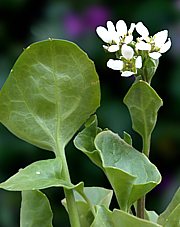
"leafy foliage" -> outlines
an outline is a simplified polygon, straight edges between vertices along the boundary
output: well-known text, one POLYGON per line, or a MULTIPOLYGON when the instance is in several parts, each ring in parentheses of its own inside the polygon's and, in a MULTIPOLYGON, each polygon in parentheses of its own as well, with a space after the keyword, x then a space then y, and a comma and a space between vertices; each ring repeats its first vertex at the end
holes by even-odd
POLYGON ((83 131, 78 134, 74 141, 76 147, 82 151, 96 164, 102 169, 107 176, 115 192, 118 201, 121 208, 122 209, 127 211, 134 202, 143 195, 145 194, 158 184, 160 183, 161 177, 159 172, 155 166, 151 163, 145 155, 139 152, 134 148, 128 144, 116 134, 108 130, 102 131, 98 130, 96 117, 95 119, 91 119, 91 124, 86 125, 86 127, 83 131))
POLYGON ((49 40, 40 42, 33 44, 24 50, 16 62, 11 72, 0 93, 0 121, 11 131, 20 138, 41 148, 57 152, 57 149, 63 149, 78 129, 95 110, 99 105, 100 94, 98 77, 93 63, 82 50, 73 43, 61 40, 53 40, 49 40))
MULTIPOLYGON (((50 39, 45 41, 33 44, 24 50, 12 69, 8 79, 0 92, 0 122, 18 137, 38 147, 55 152, 55 159, 37 161, 24 168, 4 182, 0 184, 0 188, 13 191, 22 191, 21 218, 20 227, 41 226, 52 227, 52 213, 48 199, 40 190, 50 187, 63 187, 66 198, 62 202, 68 212, 72 226, 95 227, 129 226, 146 227, 160 227, 159 223, 165 227, 177 226, 179 222, 178 214, 180 211, 179 190, 165 212, 159 216, 154 211, 146 211, 146 221, 129 214, 131 205, 161 182, 161 176, 155 165, 148 160, 148 153, 143 150, 144 154, 135 149, 132 145, 132 137, 124 131, 124 140, 117 134, 107 129, 103 130, 98 127, 96 115, 91 116, 99 106, 100 98, 99 80, 93 63, 81 49, 71 42, 50 39), (96 187, 84 187, 83 181, 75 185, 71 183, 64 148, 85 121, 85 127, 74 139, 75 146, 89 157, 95 164, 101 168, 107 177, 114 191, 121 210, 110 211, 109 207, 113 194, 112 190, 96 187)), ((137 79, 123 100, 130 112, 133 128, 142 136, 144 145, 149 148, 151 134, 155 126, 158 111, 163 102, 148 83, 137 79)), ((158 61, 148 61, 143 72, 149 84, 157 67, 158 61)))
MULTIPOLYGON (((42 42, 35 43, 25 49, 16 62, 11 72, 0 93, 0 122, 18 137, 34 145, 54 152, 57 158, 50 160, 44 160, 33 163, 20 171, 5 182, 0 184, 0 187, 7 190, 26 191, 45 188, 55 186, 63 187, 68 193, 71 202, 73 198, 72 190, 76 188, 77 191, 81 192, 83 187, 82 183, 75 185, 71 183, 67 166, 64 149, 66 145, 79 128, 99 106, 100 98, 99 80, 93 63, 83 51, 79 47, 72 43, 67 41, 50 39, 42 42)), ((25 207, 31 206, 31 203, 22 203, 22 213, 25 207)), ((27 191, 22 194, 28 196, 27 191)), ((37 203, 39 201, 37 195, 37 203)))
MULTIPOLYGON (((78 209, 79 217, 81 225, 81 226, 85 227, 89 227, 92 223, 94 219, 96 205, 102 205, 108 209, 112 198, 113 193, 112 190, 110 190, 98 187, 85 187, 83 191, 83 194, 82 191, 79 195, 79 192, 75 191, 75 198, 78 209)), ((67 207, 66 200, 65 198, 62 202, 62 203, 65 207, 67 211, 67 207)))

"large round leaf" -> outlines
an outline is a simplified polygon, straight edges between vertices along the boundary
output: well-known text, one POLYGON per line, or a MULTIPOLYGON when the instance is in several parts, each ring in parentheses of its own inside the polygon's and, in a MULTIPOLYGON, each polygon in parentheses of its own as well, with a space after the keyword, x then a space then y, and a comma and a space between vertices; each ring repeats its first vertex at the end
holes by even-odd
POLYGON ((31 45, 20 55, 1 91, 0 96, 0 121, 11 131, 20 138, 44 149, 56 151, 56 149, 63 149, 68 142, 79 128, 96 109, 99 105, 100 93, 98 76, 93 63, 81 49, 73 43, 61 40, 49 40, 39 42, 31 45))

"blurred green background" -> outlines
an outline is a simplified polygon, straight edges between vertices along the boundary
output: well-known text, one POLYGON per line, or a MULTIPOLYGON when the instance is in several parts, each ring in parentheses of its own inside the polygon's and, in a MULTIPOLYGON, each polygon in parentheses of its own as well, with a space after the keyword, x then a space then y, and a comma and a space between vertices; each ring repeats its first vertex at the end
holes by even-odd
MULTIPOLYGON (((127 109, 122 102, 122 100, 132 82, 132 78, 122 78, 118 72, 111 70, 106 67, 106 62, 108 58, 102 47, 102 42, 97 36, 94 29, 99 25, 105 25, 107 20, 112 20, 114 23, 121 19, 125 20, 129 26, 131 22, 142 21, 149 29, 151 36, 162 29, 168 29, 172 42, 172 48, 160 58, 160 64, 153 80, 152 85, 165 103, 159 112, 157 125, 153 134, 150 158, 153 163, 157 166, 161 173, 163 178, 162 183, 155 189, 147 195, 147 209, 154 210, 159 213, 163 211, 177 188, 179 183, 180 175, 179 161, 180 133, 180 18, 180 0, 135 0, 104 1, 92 0, 81 1, 59 0, 0 0, 0 88, 8 76, 10 70, 23 49, 33 42, 49 38, 67 39, 76 43, 84 50, 95 63, 100 78, 102 94, 101 105, 97 112, 99 120, 99 124, 102 129, 106 127, 122 135, 124 130, 131 134, 134 141, 134 145, 137 149, 141 149, 141 139, 136 133, 132 131, 130 118, 127 109)), ((9 132, 4 126, 0 125, 0 181, 3 181, 18 171, 18 169, 26 166, 34 161, 54 157, 51 152, 41 150, 18 139, 9 132)), ((67 148, 67 155, 71 176, 73 183, 84 181, 86 186, 103 186, 109 188, 110 186, 102 172, 87 159, 81 152, 76 150, 71 142, 67 148)), ((0 189, 0 226, 5 227, 19 227, 19 213, 21 197, 19 192, 8 192, 0 189)), ((65 227, 69 226, 67 216, 65 211, 60 204, 63 197, 63 191, 58 188, 52 188, 44 191, 48 196, 54 213, 54 226, 58 226, 65 227)), ((111 208, 118 207, 114 198, 111 208)))

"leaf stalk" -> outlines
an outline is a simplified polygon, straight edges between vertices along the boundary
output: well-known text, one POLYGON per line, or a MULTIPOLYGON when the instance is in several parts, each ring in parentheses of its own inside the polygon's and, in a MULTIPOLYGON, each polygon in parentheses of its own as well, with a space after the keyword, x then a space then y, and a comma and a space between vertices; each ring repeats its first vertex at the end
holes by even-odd
MULTIPOLYGON (((141 197, 137 202, 137 217, 144 219, 145 205, 145 196, 141 197)), ((143 140, 143 148, 142 153, 144 153, 148 158, 149 156, 150 146, 151 136, 147 136, 147 135, 142 138, 143 140)))
MULTIPOLYGON (((77 208, 73 191, 73 189, 68 189, 64 188, 64 192, 67 204, 67 208, 69 216, 69 220, 70 220, 71 227, 80 227, 80 224, 78 212, 77 208)), ((58 152, 56 152, 56 156, 59 156, 61 158, 62 164, 62 174, 66 182, 71 183, 69 171, 65 154, 65 150, 63 149, 58 149, 58 152)))

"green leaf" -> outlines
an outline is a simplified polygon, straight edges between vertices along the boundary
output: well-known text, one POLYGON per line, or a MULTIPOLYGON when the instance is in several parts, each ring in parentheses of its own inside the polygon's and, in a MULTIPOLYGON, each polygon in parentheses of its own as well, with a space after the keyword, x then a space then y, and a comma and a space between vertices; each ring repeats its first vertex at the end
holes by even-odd
POLYGON ((174 196, 172 200, 165 211, 160 215, 158 219, 158 223, 163 225, 163 227, 175 227, 180 226, 180 215, 179 217, 180 211, 180 188, 178 188, 178 189, 174 196))
POLYGON ((157 113, 159 109, 162 105, 163 104, 161 99, 149 84, 143 81, 139 81, 136 83, 134 83, 128 92, 124 99, 124 102, 127 106, 130 112, 131 117, 132 121, 132 125, 133 129, 137 132, 144 138, 149 138, 155 126, 157 118, 157 113))
POLYGON ((165 221, 163 225, 163 227, 179 227, 180 225, 180 204, 178 204, 176 208, 173 210, 165 221))
POLYGON ((56 187, 64 187, 68 189, 72 189, 77 186, 83 184, 74 185, 68 182, 63 178, 61 173, 62 167, 60 158, 56 158, 56 159, 43 160, 35 162, 31 164, 23 169, 20 169, 19 172, 14 175, 4 182, 0 184, 0 188, 12 191, 18 191, 29 190, 42 189, 55 186, 56 187))
MULTIPOLYGON (((159 172, 155 166, 149 161, 147 157, 133 148, 133 147, 128 144, 117 135, 107 130, 102 132, 101 133, 97 125, 97 119, 91 119, 90 123, 86 125, 85 129, 77 135, 74 141, 75 146, 88 156, 92 161, 104 171, 108 178, 114 190, 120 206, 124 210, 128 210, 131 205, 139 198, 151 190, 161 181, 161 177, 159 172)), ((128 135, 128 140, 130 143, 130 138, 128 135)))
MULTIPOLYGON (((85 187, 83 193, 82 192, 80 193, 76 191, 75 192, 75 198, 78 210, 81 226, 85 227, 89 227, 92 223, 94 219, 94 216, 92 210, 97 205, 102 205, 106 207, 107 208, 109 207, 112 197, 113 191, 111 190, 106 189, 98 187, 85 187)), ((67 210, 66 198, 62 202, 66 209, 67 210)))
POLYGON ((104 207, 99 207, 101 206, 97 207, 97 214, 93 223, 92 223, 91 227, 121 227, 119 226, 126 227, 161 227, 160 225, 150 222, 146 220, 141 219, 127 213, 120 210, 116 210, 116 209, 112 212, 104 207))
POLYGON ((157 69, 159 63, 159 59, 156 60, 149 57, 147 58, 146 58, 145 62, 144 60, 142 71, 143 75, 148 82, 150 84, 153 77, 157 69))
MULTIPOLYGON (((108 208, 109 208, 110 203, 112 198, 113 192, 112 190, 107 189, 99 187, 85 187, 84 189, 84 193, 89 200, 92 205, 103 205, 108 208)), ((85 201, 85 198, 84 200, 83 195, 76 192, 75 193, 75 197, 76 201, 85 201)))
POLYGON ((110 131, 103 131, 98 134, 95 139, 95 144, 96 148, 99 152, 102 162, 103 169, 109 180, 114 190, 121 209, 127 211, 134 202, 141 197, 154 188, 161 180, 161 176, 155 165, 152 164, 147 157, 128 144, 116 134, 110 131))
POLYGON ((21 206, 20 223, 20 227, 41 227, 39 226, 47 227, 51 227, 53 226, 52 223, 53 214, 48 200, 46 196, 42 192, 35 190, 31 191, 22 191, 22 201, 21 206))
POLYGON ((123 137, 124 141, 130 145, 132 145, 132 139, 130 135, 126 132, 124 130, 124 136, 123 134, 124 138, 123 137))
POLYGON ((97 108, 99 105, 100 97, 99 80, 93 63, 81 49, 73 43, 61 40, 50 40, 35 43, 26 48, 16 62, 11 72, 0 93, 0 121, 13 133, 20 138, 41 148, 57 152, 57 147, 62 150, 79 128, 97 108))
POLYGON ((95 147, 94 142, 94 140, 96 136, 101 130, 98 126, 97 128, 97 117, 94 115, 89 119, 85 125, 85 128, 76 136, 74 140, 74 144, 76 147, 77 148, 87 155, 91 160, 93 162, 100 167, 102 167, 101 159, 98 152, 95 147))

